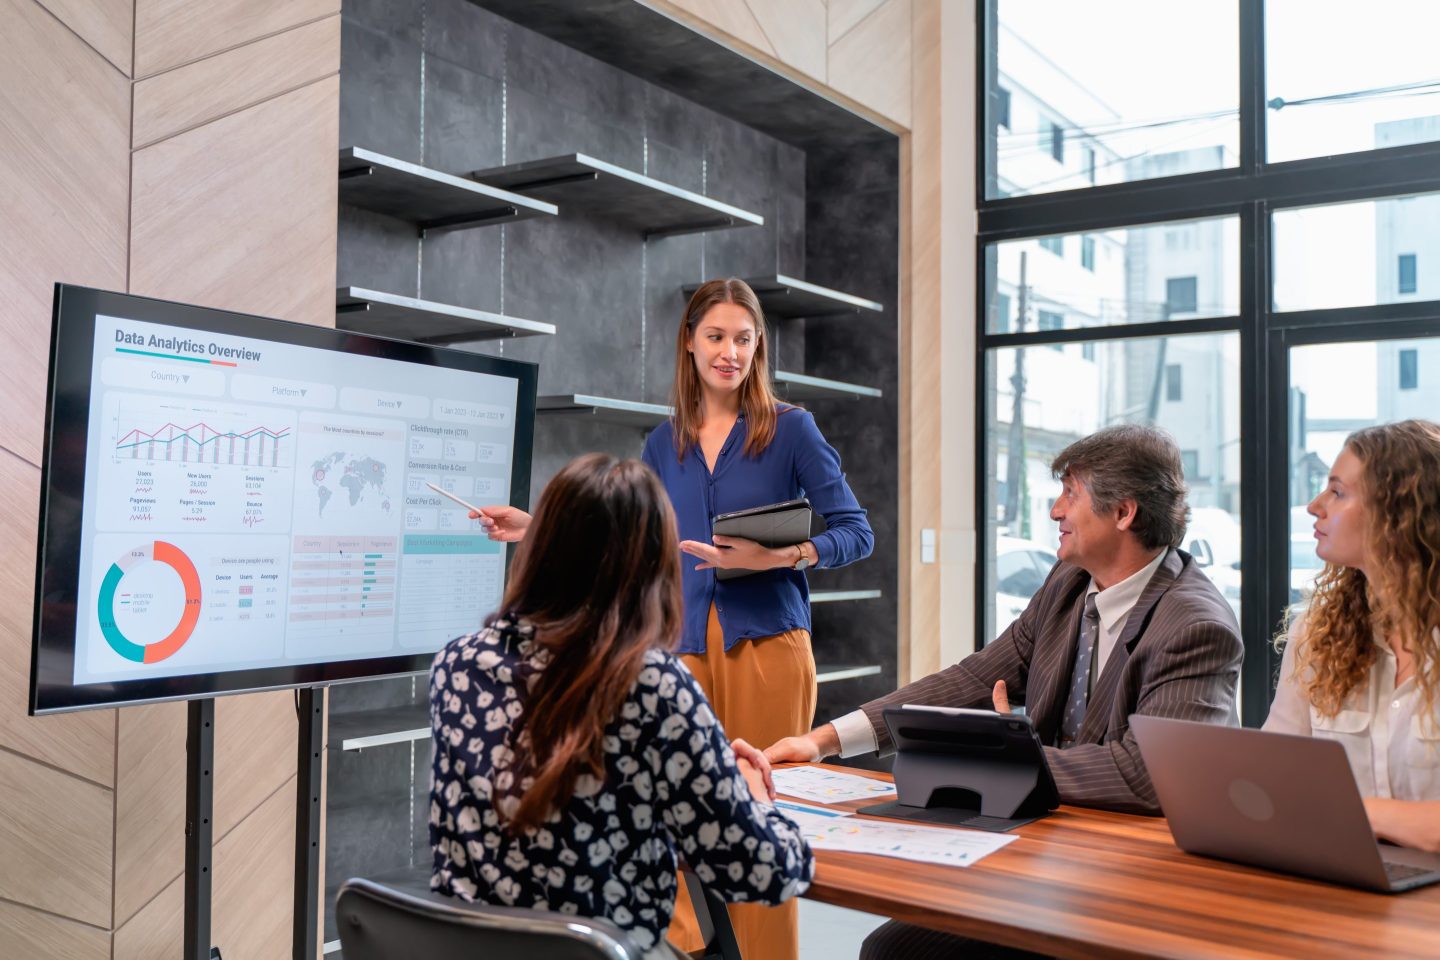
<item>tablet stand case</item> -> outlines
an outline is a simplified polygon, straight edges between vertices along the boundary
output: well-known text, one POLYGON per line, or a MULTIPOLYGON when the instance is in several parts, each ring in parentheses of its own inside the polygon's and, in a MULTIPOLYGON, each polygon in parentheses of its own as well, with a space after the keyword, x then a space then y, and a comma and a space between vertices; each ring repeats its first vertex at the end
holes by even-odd
POLYGON ((956 825, 1002 833, 1043 817, 1060 802, 1038 738, 1028 720, 1019 716, 955 715, 914 711, 888 706, 883 714, 896 749, 893 771, 898 800, 863 807, 862 813, 921 822, 956 825))

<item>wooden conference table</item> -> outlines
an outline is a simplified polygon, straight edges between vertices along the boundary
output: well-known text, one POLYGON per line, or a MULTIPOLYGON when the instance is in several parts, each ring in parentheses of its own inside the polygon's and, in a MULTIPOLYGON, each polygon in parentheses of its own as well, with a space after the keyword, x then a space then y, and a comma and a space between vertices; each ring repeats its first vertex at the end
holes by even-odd
MULTIPOLYGON (((1348 958, 1375 957, 1440 958, 1440 884, 1396 896, 1370 893, 1185 854, 1174 845, 1164 820, 1064 806, 1050 816, 1014 830, 1020 839, 966 869, 856 853, 817 851, 817 875, 806 897, 983 940, 1067 958, 1348 958)), ((839 771, 889 779, 885 774, 821 765, 839 771)), ((837 806, 863 810, 864 802, 837 806)))

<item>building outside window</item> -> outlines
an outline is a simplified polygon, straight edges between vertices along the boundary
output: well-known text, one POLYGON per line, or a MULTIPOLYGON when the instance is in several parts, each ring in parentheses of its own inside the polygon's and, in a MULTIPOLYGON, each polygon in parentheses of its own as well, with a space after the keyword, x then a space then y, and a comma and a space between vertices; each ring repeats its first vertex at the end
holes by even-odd
POLYGON ((1084 269, 1094 272, 1095 268, 1095 239, 1090 236, 1084 236, 1081 241, 1081 264, 1084 269))

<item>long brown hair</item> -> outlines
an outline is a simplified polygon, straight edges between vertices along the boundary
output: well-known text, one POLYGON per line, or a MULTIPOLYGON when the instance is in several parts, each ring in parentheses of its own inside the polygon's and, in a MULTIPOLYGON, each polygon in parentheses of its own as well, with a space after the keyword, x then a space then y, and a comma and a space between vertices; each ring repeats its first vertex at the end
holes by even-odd
POLYGON ((688 347, 701 320, 715 305, 727 303, 738 305, 749 313, 755 326, 756 345, 750 368, 740 387, 740 405, 747 422, 748 436, 744 450, 745 454, 752 457, 764 451, 772 441, 776 432, 777 400, 771 384, 768 350, 769 337, 763 312, 757 296, 748 284, 737 278, 710 280, 700 286, 690 298, 677 333, 675 374, 672 395, 675 411, 672 421, 677 457, 682 460, 689 449, 698 443, 701 420, 702 389, 694 358, 688 347))
POLYGON ((508 800, 496 804, 514 834, 534 828, 569 798, 582 772, 604 780, 603 734, 638 677, 647 651, 673 648, 680 636, 682 621, 681 575, 676 524, 669 499, 656 475, 641 462, 592 452, 573 460, 546 485, 526 536, 516 554, 501 610, 534 626, 536 641, 550 654, 548 663, 528 690, 520 684, 525 710, 510 746, 515 751, 508 800), (520 785, 525 776, 534 779, 523 793, 520 785))
POLYGON ((1440 624, 1440 425, 1425 420, 1408 420, 1353 432, 1344 444, 1363 464, 1362 496, 1366 507, 1366 544, 1371 580, 1358 569, 1327 563, 1315 586, 1296 653, 1298 674, 1305 678, 1307 698, 1323 715, 1335 716, 1353 690, 1363 684, 1376 657, 1375 632, 1400 643, 1414 655, 1416 681, 1422 692, 1426 716, 1431 715, 1440 691, 1440 642, 1433 633, 1440 624))

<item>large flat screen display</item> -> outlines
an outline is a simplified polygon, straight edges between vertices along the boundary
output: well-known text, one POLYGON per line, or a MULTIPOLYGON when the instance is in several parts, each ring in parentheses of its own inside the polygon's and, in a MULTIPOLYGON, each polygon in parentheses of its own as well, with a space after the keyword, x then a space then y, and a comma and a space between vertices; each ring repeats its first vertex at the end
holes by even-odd
POLYGON ((504 547, 489 540, 459 504, 432 491, 431 483, 473 503, 528 503, 537 368, 522 362, 58 284, 56 291, 41 498, 31 709, 35 713, 331 682, 423 670, 446 640, 475 629, 500 602, 505 570, 504 547))

